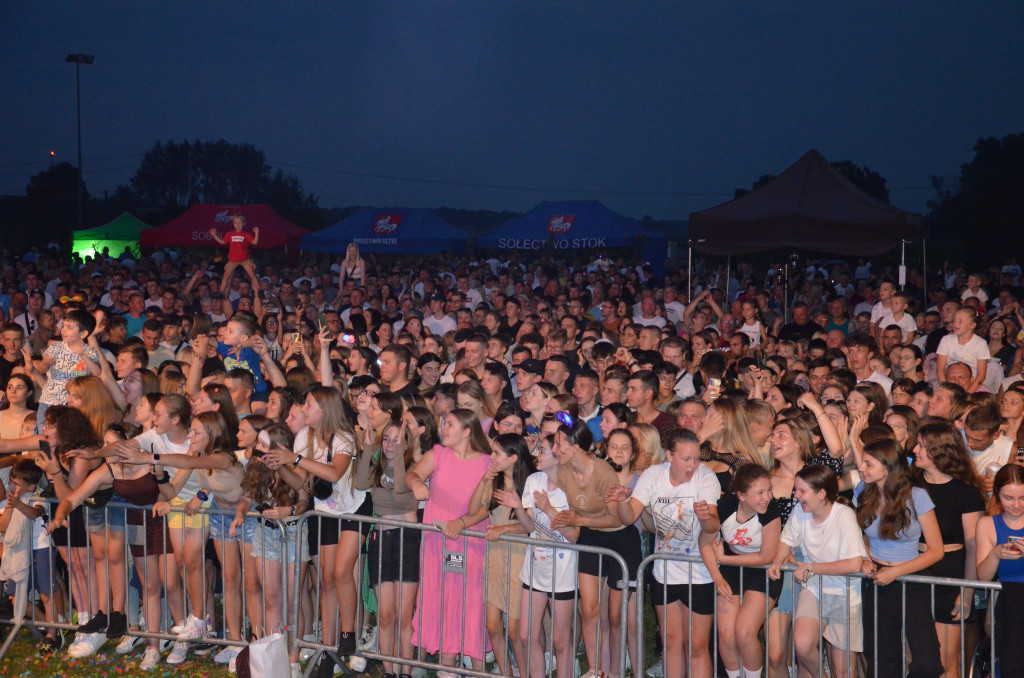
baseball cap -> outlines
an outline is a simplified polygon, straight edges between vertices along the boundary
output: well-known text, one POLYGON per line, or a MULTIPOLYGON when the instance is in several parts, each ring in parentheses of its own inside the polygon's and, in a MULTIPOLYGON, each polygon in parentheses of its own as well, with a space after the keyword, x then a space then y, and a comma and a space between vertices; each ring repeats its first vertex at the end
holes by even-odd
POLYGON ((529 359, 520 363, 516 368, 516 369, 539 376, 544 376, 544 363, 539 360, 533 359, 529 359))

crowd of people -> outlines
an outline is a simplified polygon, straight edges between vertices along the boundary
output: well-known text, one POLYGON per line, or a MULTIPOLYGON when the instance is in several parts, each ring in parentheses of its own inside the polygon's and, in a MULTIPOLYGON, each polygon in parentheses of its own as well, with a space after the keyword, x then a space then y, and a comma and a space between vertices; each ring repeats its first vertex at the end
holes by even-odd
MULTIPOLYGON (((259 267, 249 256, 253 235, 236 218, 225 265, 162 251, 144 259, 101 257, 67 266, 52 252, 8 260, 0 303, 6 322, 0 331, 0 477, 4 485, 2 577, 18 614, 37 604, 36 619, 79 623, 73 640, 49 626, 40 651, 86 657, 110 640, 123 655, 143 645, 140 669, 184 662, 192 651, 233 667, 243 644, 284 626, 282 591, 300 591, 297 637, 331 645, 356 668, 371 634, 383 655, 385 678, 411 678, 410 660, 436 654, 442 678, 469 667, 517 676, 575 678, 578 628, 589 678, 618 672, 621 634, 627 634, 627 665, 637 666, 635 597, 648 596, 657 617, 659 654, 647 675, 711 676, 718 661, 729 677, 788 676, 793 653, 800 676, 816 675, 821 661, 836 675, 884 675, 907 659, 909 676, 959 676, 965 628, 979 628, 978 606, 995 605, 997 651, 1004 675, 1024 662, 1013 640, 1024 604, 1024 338, 1017 264, 972 275, 950 270, 924 299, 913 284, 901 287, 863 262, 792 271, 787 294, 777 269, 755 279, 753 269, 672 271, 658 280, 644 263, 608 256, 572 261, 367 258, 352 244, 340 262, 259 267), (997 601, 960 587, 903 585, 896 579, 912 574, 1003 583, 997 601), (367 615, 359 585, 365 577, 375 593, 375 622, 356 628, 367 615), (639 562, 650 553, 693 557, 660 559, 644 574, 639 562), (165 658, 159 639, 134 632, 177 634, 165 658), (588 551, 570 545, 611 549, 626 563, 588 551), (503 534, 531 537, 530 545, 499 540, 503 534), (206 643, 217 632, 232 645, 206 643)), ((334 657, 323 654, 318 676, 334 674, 334 657)), ((305 657, 291 649, 293 676, 305 657)))

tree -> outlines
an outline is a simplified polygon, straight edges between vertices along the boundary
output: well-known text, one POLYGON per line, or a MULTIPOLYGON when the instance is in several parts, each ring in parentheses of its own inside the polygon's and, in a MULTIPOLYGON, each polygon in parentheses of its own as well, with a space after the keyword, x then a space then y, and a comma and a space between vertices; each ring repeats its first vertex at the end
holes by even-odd
MULTIPOLYGON (((841 175, 870 196, 884 203, 889 204, 889 194, 886 184, 886 179, 878 173, 865 166, 859 166, 848 160, 830 163, 841 175)), ((733 194, 738 198, 768 183, 775 178, 775 174, 765 174, 754 182, 750 190, 739 188, 733 194)))
POLYGON ((974 147, 975 156, 969 163, 962 164, 957 189, 947 188, 940 179, 932 177, 938 196, 928 204, 932 208, 931 221, 933 233, 940 236, 954 236, 969 230, 977 243, 998 244, 1001 250, 1015 252, 1024 244, 1020 229, 1024 221, 1024 133, 997 138, 992 137, 979 139, 974 147))
MULTIPOLYGON (((25 228, 18 230, 12 230, 12 234, 20 232, 24 236, 31 234, 28 240, 34 243, 45 243, 51 240, 70 242, 70 234, 78 225, 78 189, 79 173, 77 168, 67 162, 63 162, 32 177, 26 188, 25 228)), ((88 191, 83 187, 85 205, 91 202, 88 191)))
POLYGON ((128 185, 118 188, 117 196, 137 211, 155 212, 168 217, 178 214, 192 203, 267 203, 287 218, 316 226, 317 198, 305 192, 298 178, 279 170, 273 174, 263 151, 251 144, 228 142, 222 139, 215 142, 192 141, 158 143, 146 154, 128 185))

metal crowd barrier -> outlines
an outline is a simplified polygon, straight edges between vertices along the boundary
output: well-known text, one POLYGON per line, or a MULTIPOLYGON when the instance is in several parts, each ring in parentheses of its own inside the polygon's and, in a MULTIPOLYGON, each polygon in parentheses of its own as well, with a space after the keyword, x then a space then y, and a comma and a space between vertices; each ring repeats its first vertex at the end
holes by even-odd
MULTIPOLYGON (((50 596, 55 596, 59 589, 67 607, 63 612, 64 622, 53 619, 42 618, 38 613, 35 567, 30 567, 27 581, 20 585, 12 618, 5 620, 12 625, 0 650, 1 661, 23 627, 42 641, 46 630, 55 628, 65 631, 77 631, 79 625, 71 623, 72 610, 91 611, 92 595, 102 596, 98 607, 110 617, 113 606, 113 595, 110 585, 112 572, 109 559, 104 558, 103 566, 108 585, 106 591, 93 591, 90 571, 96 569, 95 556, 88 536, 90 524, 95 524, 88 510, 82 510, 89 546, 72 547, 70 516, 66 540, 59 543, 51 535, 51 545, 44 555, 49 560, 48 567, 53 583, 50 596), (75 568, 71 561, 79 559, 85 555, 85 601, 75 599, 75 568), (59 579, 57 566, 60 548, 64 548, 69 557, 66 566, 66 579, 59 579), (19 604, 24 608, 19 615, 19 604)), ((109 541, 111 531, 121 533, 125 579, 125 611, 129 623, 126 635, 144 639, 156 638, 165 641, 177 641, 178 636, 168 630, 175 622, 170 613, 164 583, 171 574, 169 566, 175 559, 170 532, 180 530, 183 545, 188 524, 184 506, 171 506, 170 512, 163 517, 165 554, 161 578, 161 631, 150 632, 139 626, 148 609, 144 589, 138 593, 142 608, 137 619, 133 619, 138 608, 131 609, 134 560, 127 530, 110 530, 110 519, 113 512, 129 510, 141 513, 143 521, 141 532, 143 536, 152 518, 152 506, 142 507, 121 502, 110 501, 101 509, 91 509, 104 512, 103 533, 105 540, 109 541), (182 527, 168 528, 167 522, 173 514, 182 514, 182 527)), ((246 561, 244 552, 245 536, 243 525, 236 539, 222 538, 222 547, 238 540, 240 551, 240 572, 231 573, 220 567, 220 580, 222 593, 229 577, 238 574, 242 609, 241 638, 236 640, 228 638, 226 609, 222 601, 219 635, 210 634, 188 642, 194 644, 203 643, 220 646, 232 645, 242 647, 248 644, 246 625, 251 604, 262 606, 264 620, 267 609, 265 594, 257 602, 249 601, 245 585, 246 561)), ((191 613, 202 620, 213 620, 208 631, 215 631, 217 609, 208 609, 207 602, 212 592, 207 588, 206 563, 207 540, 203 540, 201 609, 196 610, 191 604, 188 588, 188 574, 184 568, 175 568, 180 579, 185 616, 191 613)), ((287 621, 287 575, 290 564, 288 549, 282 548, 280 619, 287 621)), ((287 543, 287 525, 297 519, 263 522, 263 529, 279 532, 282 546, 287 543)), ((211 517, 223 516, 230 522, 236 515, 235 510, 203 508, 193 514, 211 517)), ((261 552, 253 555, 261 561, 265 581, 268 540, 263 538, 261 552)), ((48 508, 42 519, 45 526, 49 523, 51 514, 48 509, 60 503, 57 499, 48 498, 43 500, 48 508)), ((30 543, 34 550, 37 535, 35 521, 30 521, 30 543)), ((149 544, 143 543, 143 559, 149 556, 149 544)), ((260 519, 260 513, 247 513, 247 519, 260 519)))
MULTIPOLYGON (((819 676, 863 675, 864 670, 870 676, 908 676, 906 624, 900 626, 901 667, 885 666, 880 668, 878 662, 878 617, 891 612, 878 606, 878 586, 871 586, 870 593, 874 598, 872 625, 877 632, 872 633, 874 662, 868 667, 860 656, 867 651, 868 633, 863 634, 864 652, 851 652, 852 614, 849 592, 853 587, 859 592, 866 577, 860 573, 849 575, 828 575, 844 579, 845 619, 845 659, 848 663, 846 675, 827 655, 826 639, 822 633, 825 617, 822 575, 818 575, 811 588, 815 588, 819 626, 816 672, 807 671, 819 676)), ((967 619, 961 618, 958 625, 960 640, 959 667, 961 677, 974 676, 969 670, 976 659, 987 659, 989 668, 996 666, 994 601, 1002 587, 1000 583, 913 575, 899 577, 890 586, 900 586, 901 618, 906 619, 908 586, 924 586, 928 588, 932 612, 935 608, 935 594, 938 587, 958 588, 962 597, 967 590, 988 592, 987 625, 990 641, 986 652, 982 642, 977 649, 969 658, 967 643, 967 619)), ((796 644, 797 602, 802 586, 793 580, 791 589, 782 593, 773 606, 769 598, 769 583, 765 583, 765 620, 759 638, 763 639, 763 656, 762 671, 772 674, 769 653, 771 633, 770 615, 776 613, 782 597, 788 595, 791 602, 789 621, 788 665, 795 670, 799 669, 796 644)), ((647 572, 657 561, 687 563, 691 575, 695 566, 704 564, 700 557, 674 554, 654 553, 643 560, 638 568, 637 581, 644 581, 647 572)), ((636 596, 638 667, 633 667, 635 676, 644 676, 646 665, 645 648, 645 596, 636 596)), ((718 595, 715 591, 711 634, 709 638, 712 673, 716 678, 720 675, 718 595)), ((740 571, 740 587, 748 573, 760 578, 767 567, 741 566, 740 571)), ((693 645, 687 643, 685 675, 693 675, 693 645)), ((793 578, 794 565, 782 567, 783 577, 793 578)), ((862 599, 860 623, 866 630, 865 603, 862 599)), ((687 626, 692 629, 693 613, 688 607, 687 626)), ((659 627, 663 649, 666 643, 666 630, 659 627)), ((650 604, 659 605, 652 590, 650 604)), ((742 592, 734 591, 734 596, 742 603, 742 592)), ((686 585, 691 599, 694 583, 686 585)), ((667 590, 660 604, 664 606, 667 599, 667 590)), ((666 656, 662 649, 662 662, 666 656)), ((972 602, 972 610, 978 611, 972 602)))
MULTIPOLYGON (((378 548, 378 581, 380 581, 385 557, 398 559, 399 564, 404 560, 404 530, 416 530, 422 533, 435 533, 442 532, 436 526, 381 517, 346 515, 344 519, 359 523, 360 543, 374 531, 379 535, 375 543, 368 548, 378 548), (383 550, 383 533, 387 527, 399 530, 399 553, 386 554, 383 550)), ((485 670, 479 671, 458 664, 453 667, 441 665, 440 657, 444 644, 444 616, 438 622, 440 639, 437 661, 430 661, 421 648, 414 649, 414 657, 401 657, 400 650, 389 655, 376 651, 357 649, 357 654, 361 657, 434 671, 444 671, 477 678, 491 678, 492 674, 485 670)), ((460 532, 460 536, 483 541, 487 544, 505 544, 506 552, 510 555, 514 544, 551 548, 556 556, 559 551, 582 553, 587 552, 609 558, 620 571, 628 575, 627 563, 616 553, 607 549, 535 539, 517 535, 501 535, 497 542, 486 542, 484 532, 466 529, 460 532)), ((316 652, 307 666, 304 676, 313 676, 320 654, 325 653, 338 664, 342 664, 342 657, 337 656, 337 643, 304 641, 300 638, 296 642, 299 647, 316 652)), ((625 676, 627 650, 627 636, 625 628, 628 612, 628 595, 622 595, 620 612, 623 626, 620 634, 618 676, 625 676)), ((491 548, 484 548, 482 603, 486 606, 491 548)), ((423 554, 420 550, 419 586, 438 586, 443 602, 446 577, 442 567, 441 582, 423 582, 423 554)), ((300 604, 300 587, 296 586, 293 595, 290 628, 297 628, 297 617, 300 604)), ((506 648, 507 666, 511 667, 513 662, 507 623, 505 624, 503 641, 506 648)), ((573 658, 577 656, 575 639, 579 637, 578 615, 574 613, 572 622, 573 658)), ((363 599, 359 595, 356 625, 357 637, 362 628, 363 599)), ((599 617, 598 621, 596 654, 600 669, 602 636, 599 617)), ((338 518, 334 515, 318 512, 308 512, 299 518, 300 523, 311 517, 338 518)), ((532 618, 533 601, 531 596, 527 610, 520 609, 520 620, 532 618)), ((519 667, 521 675, 526 678, 532 649, 526 648, 526 667, 519 667)), ((364 568, 359 566, 355 590, 363 592, 362 581, 364 568)), ((555 624, 551 623, 548 632, 548 646, 553 649, 555 624)), ((487 645, 486 612, 481 619, 483 637, 487 645)), ((574 610, 579 601, 578 586, 573 593, 574 610)), ((463 600, 466 596, 467 578, 462 576, 463 600)), ((466 630, 466 614, 463 606, 461 629, 466 630)), ((424 620, 419 617, 419 630, 422 637, 424 620)), ((509 588, 508 595, 519 594, 519 590, 509 588)), ((510 579, 519 580, 519 572, 513 572, 510 579)), ((295 576, 298 581, 299 564, 295 563, 295 576)), ((599 579, 604 574, 602 561, 598 575, 599 579)), ((400 635, 395 640, 395 645, 400 647, 400 635)), ((402 609, 400 605, 398 615, 400 620, 402 609)))
MULTIPOLYGON (((305 650, 311 657, 305 675, 312 675, 322 654, 326 653, 335 663, 342 664, 343 660, 337 653, 337 637, 328 640, 322 637, 322 620, 319 609, 320 589, 322 582, 322 571, 315 579, 315 589, 312 593, 312 617, 306 620, 308 627, 313 630, 315 640, 305 640, 301 632, 299 617, 305 583, 301 577, 303 561, 302 556, 306 530, 310 518, 336 518, 340 516, 314 511, 290 519, 277 521, 264 526, 279 534, 282 546, 288 541, 290 528, 294 528, 294 552, 298 557, 291 559, 288 548, 281 548, 281 630, 286 632, 290 649, 305 650), (294 577, 294 586, 288 586, 289 567, 294 577)), ((61 584, 69 595, 65 622, 39 617, 36 594, 35 569, 31 567, 27 584, 21 584, 16 604, 25 606, 25 615, 19 618, 17 606, 14 616, 8 620, 0 619, 0 623, 8 623, 12 625, 0 650, 1 661, 21 629, 26 628, 41 639, 47 629, 77 630, 77 626, 71 623, 70 614, 73 608, 90 609, 91 590, 84 591, 85 600, 70 604, 75 588, 71 563, 67 566, 66 579, 58 582, 57 563, 57 548, 64 547, 72 554, 70 530, 66 541, 60 544, 54 543, 45 554, 49 561, 49 570, 56 585, 61 584)), ((441 532, 436 526, 381 517, 344 514, 343 519, 359 524, 359 542, 362 546, 366 537, 373 533, 377 533, 377 539, 369 548, 377 548, 378 564, 377 578, 380 582, 385 559, 397 558, 400 564, 404 558, 404 538, 406 530, 416 530, 423 534, 441 532), (399 553, 385 553, 383 534, 386 528, 399 530, 399 553)), ((356 619, 355 630, 357 646, 356 656, 427 670, 448 672, 476 678, 490 678, 490 673, 457 665, 453 667, 440 664, 440 648, 435 661, 431 661, 423 649, 414 648, 413 657, 401 657, 401 635, 395 638, 396 651, 390 654, 358 647, 364 610, 363 583, 365 568, 362 563, 362 556, 367 550, 363 546, 356 570, 356 619)), ((615 567, 626 573, 626 563, 618 554, 606 549, 535 539, 517 535, 501 535, 497 542, 486 542, 484 532, 463 529, 459 536, 485 541, 481 603, 486 606, 491 553, 499 547, 485 545, 502 544, 510 557, 514 545, 535 546, 561 552, 590 553, 609 558, 615 567)), ((932 607, 935 608, 936 591, 941 587, 956 587, 963 596, 968 589, 989 594, 985 612, 989 638, 995 638, 994 601, 1002 586, 998 583, 912 575, 899 578, 891 586, 900 586, 900 611, 904 616, 908 608, 907 587, 927 587, 932 607)), ((687 563, 691 569, 702 562, 699 557, 656 553, 643 559, 634 578, 642 595, 635 595, 637 666, 631 666, 634 676, 643 677, 646 666, 646 636, 645 631, 646 603, 659 604, 657 600, 648 600, 645 583, 649 582, 648 572, 657 561, 687 563)), ((250 605, 260 605, 265 621, 267 608, 265 590, 259 601, 250 601, 245 587, 246 561, 244 554, 244 527, 238 537, 241 547, 239 581, 242 609, 241 640, 227 638, 226 610, 222 602, 219 636, 206 636, 189 642, 223 646, 227 645, 246 646, 249 635, 246 631, 247 612, 254 609, 250 605)), ((161 581, 162 622, 160 631, 150 632, 136 626, 131 626, 133 615, 131 611, 132 568, 131 545, 126 535, 123 543, 125 570, 126 610, 129 620, 128 635, 145 639, 154 638, 175 642, 178 635, 168 632, 173 621, 168 611, 168 601, 161 581)), ((901 668, 889 666, 879 667, 877 646, 879 639, 879 633, 872 634, 875 644, 873 648, 874 664, 868 667, 857 653, 846 651, 851 665, 848 672, 855 675, 864 669, 869 669, 869 675, 907 675, 907 630, 905 626, 901 628, 901 668)), ((960 643, 959 663, 961 676, 972 676, 972 663, 980 655, 987 655, 988 667, 996 667, 996 649, 994 640, 989 642, 987 648, 981 643, 974 657, 968 657, 968 621, 962 618, 958 624, 960 643)), ((615 675, 625 676, 628 656, 627 632, 629 595, 621 595, 621 631, 619 635, 619 659, 615 675)), ((789 623, 790 641, 787 651, 789 664, 796 668, 798 660, 795 639, 797 601, 801 586, 795 582, 792 589, 783 595, 789 595, 792 603, 789 623)), ((110 502, 103 508, 105 520, 104 536, 109 537, 111 512, 121 510, 139 510, 143 512, 143 535, 147 524, 151 517, 151 507, 143 507, 117 502, 110 502)), ((720 676, 718 660, 719 655, 718 596, 715 596, 711 635, 709 641, 713 675, 720 676)), ((842 667, 834 666, 826 654, 827 645, 820 632, 817 639, 817 675, 839 675, 842 667)), ((771 666, 769 651, 771 636, 769 618, 774 609, 765 595, 766 618, 762 634, 758 637, 763 638, 763 670, 771 666)), ((207 607, 208 593, 204 554, 200 612, 190 611, 201 619, 213 619, 216 626, 216 611, 207 607)), ((419 587, 438 586, 443 601, 446 576, 442 568, 440 582, 427 582, 423 581, 422 548, 418 556, 420 563, 419 587)), ((880 609, 877 601, 878 587, 871 587, 870 592, 875 597, 871 622, 877 630, 880 615, 889 614, 890 610, 880 609)), ((593 668, 599 672, 607 667, 603 664, 601 622, 598 618, 596 654, 599 666, 593 668)), ((571 641, 573 659, 577 656, 577 640, 579 636, 579 614, 573 614, 571 641)), ((177 568, 181 582, 183 602, 188 612, 190 599, 187 586, 187 572, 177 568)), ((849 595, 845 599, 845 619, 846 647, 850 648, 851 632, 849 595)), ((234 518, 235 511, 223 509, 201 509, 197 514, 234 518)), ((98 607, 110 614, 112 606, 112 595, 109 585, 106 591, 95 592, 106 597, 98 607)), ((861 588, 862 574, 843 575, 847 591, 851 587, 861 588)), ((85 574, 96 567, 91 547, 73 547, 84 550, 86 567, 85 574)), ((507 666, 512 666, 514 660, 510 647, 508 627, 505 623, 503 640, 506 648, 507 666)), ((748 573, 760 578, 765 567, 741 567, 740 572, 741 583, 748 573)), ((166 553, 169 557, 164 563, 163 580, 169 575, 167 565, 173 557, 169 536, 165 531, 166 553)), ((817 600, 819 620, 823 618, 822 578, 817 579, 817 600)), ((525 651, 526 667, 519 667, 524 678, 529 674, 532 644, 527 644, 525 651)), ((548 623, 547 646, 554 654, 555 623, 548 623)), ((267 540, 262 540, 262 553, 253 555, 261 562, 265 582, 267 540)), ((693 663, 693 648, 691 643, 684 659, 687 666, 686 675, 692 675, 693 663)), ((519 580, 518 572, 511 572, 507 594, 511 596, 520 592, 511 585, 519 580)), ((526 610, 520 610, 520 620, 530 620, 533 615, 533 596, 526 610)), ((444 617, 437 621, 440 633, 440 646, 444 646, 444 617)), ((487 645, 486 612, 481 619, 481 632, 487 645)), ((573 610, 580 603, 578 585, 573 593, 573 610)), ((109 560, 103 559, 108 583, 112 574, 109 560)), ((223 585, 232 573, 226 572, 221 568, 220 578, 223 585)), ((466 577, 462 577, 462 598, 466 598, 466 577)), ((466 613, 463 605, 461 629, 466 629, 466 613)), ((87 531, 91 515, 88 511, 83 511, 87 531)), ((172 506, 171 513, 184 513, 184 507, 172 506)), ((666 629, 660 628, 663 648, 666 642, 666 629)), ((422 636, 424 620, 420 617, 418 630, 422 636)), ((260 519, 259 513, 248 513, 247 518, 260 519)), ((689 611, 688 625, 692 628, 693 612, 689 611)), ((34 547, 36 534, 32 534, 29 541, 34 547)), ((794 568, 788 565, 783 571, 790 574, 794 568)), ((186 528, 183 521, 181 529, 183 541, 186 528)), ((86 577, 87 588, 91 589, 91 579, 86 577)), ((57 504, 56 500, 48 499, 47 504, 57 504)), ((552 671, 545 666, 545 672, 550 676, 552 671)), ((401 619, 403 601, 397 618, 401 619)), ((223 539, 222 544, 226 545, 231 539, 223 539)), ((862 615, 866 606, 862 599, 862 615)), ((862 616, 862 622, 866 626, 867 619, 862 616)), ((146 592, 142 591, 141 596, 144 601, 146 592)), ((742 600, 740 592, 733 593, 742 600)), ((663 598, 660 605, 664 605, 667 598, 663 598)), ((277 629, 263 629, 268 633, 277 629)), ((43 519, 48 523, 48 513, 43 519)), ((978 612, 982 611, 976 606, 972 606, 978 612)), ((688 593, 692 594, 692 584, 688 593)))

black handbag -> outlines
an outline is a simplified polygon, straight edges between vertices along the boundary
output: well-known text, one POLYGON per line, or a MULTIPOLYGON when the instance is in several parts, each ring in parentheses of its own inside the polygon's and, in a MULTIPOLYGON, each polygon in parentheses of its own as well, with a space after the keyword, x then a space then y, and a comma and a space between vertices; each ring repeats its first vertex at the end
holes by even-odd
MULTIPOLYGON (((322 501, 327 500, 333 493, 333 483, 325 479, 317 477, 314 481, 312 487, 312 493, 315 498, 322 501)), ((333 446, 334 434, 332 434, 328 442, 327 459, 326 464, 331 466, 333 459, 333 446)))

